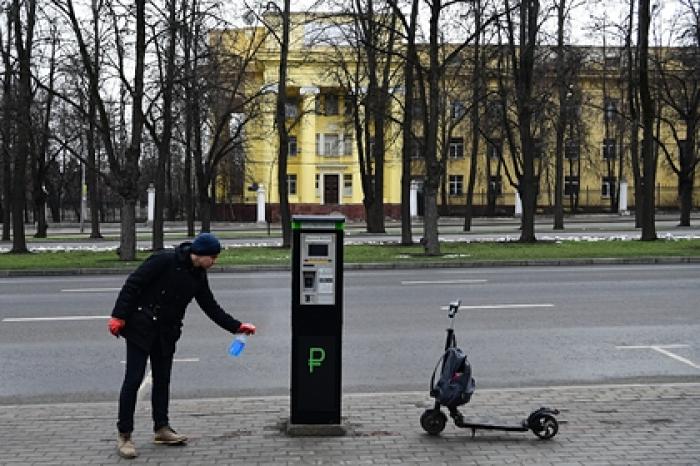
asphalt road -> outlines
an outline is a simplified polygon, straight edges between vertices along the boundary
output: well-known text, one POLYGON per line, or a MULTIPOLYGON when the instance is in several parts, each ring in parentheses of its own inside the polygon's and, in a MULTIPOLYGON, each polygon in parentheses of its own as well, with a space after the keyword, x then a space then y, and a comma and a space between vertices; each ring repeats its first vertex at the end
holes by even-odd
MULTIPOLYGON (((440 306, 460 297, 464 307, 456 322, 458 343, 469 353, 478 387, 518 387, 602 383, 700 380, 700 286, 700 264, 567 267, 529 267, 473 269, 438 269, 346 272, 343 385, 346 392, 378 392, 427 389, 430 373, 442 350, 447 318, 440 306)), ((115 400, 123 372, 124 342, 107 334, 106 320, 124 276, 9 278, 0 280, 0 404, 52 401, 115 400)), ((241 358, 231 358, 226 351, 232 336, 210 323, 195 303, 190 306, 176 357, 172 383, 173 397, 178 398, 288 393, 290 356, 290 276, 286 272, 210 274, 210 282, 220 303, 239 319, 254 322, 259 329, 241 358)))

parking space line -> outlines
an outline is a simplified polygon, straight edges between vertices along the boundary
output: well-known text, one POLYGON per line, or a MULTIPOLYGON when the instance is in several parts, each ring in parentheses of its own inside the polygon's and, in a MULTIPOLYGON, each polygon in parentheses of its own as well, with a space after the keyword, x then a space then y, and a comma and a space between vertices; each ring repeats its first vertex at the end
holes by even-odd
POLYGON ((442 280, 426 281, 422 280, 410 281, 401 281, 401 285, 405 286, 416 285, 422 285, 445 284, 461 284, 484 283, 488 281, 485 279, 465 279, 463 280, 442 280))
POLYGON ((615 348, 620 350, 627 349, 650 349, 675 360, 690 366, 696 369, 700 369, 700 365, 696 364, 690 360, 670 351, 669 348, 673 349, 680 348, 688 348, 690 345, 682 344, 670 344, 666 345, 641 345, 619 346, 615 348))
POLYGON ((120 291, 122 288, 85 288, 81 289, 62 289, 59 291, 66 293, 98 293, 111 292, 120 291))
MULTIPOLYGON (((554 307, 554 304, 548 303, 537 303, 533 304, 504 304, 482 305, 461 305, 458 310, 470 310, 493 309, 516 309, 539 308, 550 308, 554 307)), ((440 310, 448 310, 448 307, 444 306, 440 310)))
POLYGON ((14 323, 25 322, 39 322, 62 321, 69 321, 92 320, 100 320, 109 319, 111 316, 57 316, 55 317, 32 317, 16 318, 10 317, 2 319, 2 322, 14 323))

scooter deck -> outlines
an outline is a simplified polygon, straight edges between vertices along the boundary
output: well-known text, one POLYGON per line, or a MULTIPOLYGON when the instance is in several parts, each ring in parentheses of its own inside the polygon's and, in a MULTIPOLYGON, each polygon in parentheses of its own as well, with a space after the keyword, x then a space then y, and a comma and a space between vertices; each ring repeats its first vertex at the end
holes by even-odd
POLYGON ((461 420, 455 420, 455 424, 457 427, 464 428, 490 430, 514 431, 525 432, 529 430, 529 428, 526 423, 516 424, 518 423, 509 422, 501 420, 489 419, 471 419, 465 418, 461 420))

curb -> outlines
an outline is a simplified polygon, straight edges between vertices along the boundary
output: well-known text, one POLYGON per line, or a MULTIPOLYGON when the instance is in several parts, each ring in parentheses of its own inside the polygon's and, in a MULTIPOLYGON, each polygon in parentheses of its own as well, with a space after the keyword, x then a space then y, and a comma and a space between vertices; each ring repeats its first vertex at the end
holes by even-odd
MULTIPOLYGON (((682 257, 650 257, 616 258, 553 259, 531 260, 477 261, 468 262, 464 261, 445 262, 379 263, 352 263, 344 264, 344 270, 400 270, 446 268, 478 268, 511 267, 556 266, 626 265, 640 265, 691 264, 700 263, 700 257, 694 256, 682 257)), ((132 272, 133 268, 79 268, 75 269, 28 270, 0 270, 0 277, 80 276, 103 275, 126 275, 132 272)), ((240 266, 216 266, 208 271, 212 273, 236 273, 290 271, 290 265, 242 265, 240 266)))

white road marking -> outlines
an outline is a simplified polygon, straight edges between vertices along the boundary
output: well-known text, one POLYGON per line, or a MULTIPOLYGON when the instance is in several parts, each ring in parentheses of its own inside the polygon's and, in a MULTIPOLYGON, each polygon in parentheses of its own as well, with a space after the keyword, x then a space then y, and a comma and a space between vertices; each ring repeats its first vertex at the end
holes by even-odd
POLYGON ((15 322, 13 323, 22 322, 39 322, 62 321, 69 321, 92 320, 102 320, 109 319, 111 316, 58 316, 56 317, 43 317, 9 318, 3 318, 1 322, 15 322))
POLYGON ((86 288, 82 289, 64 289, 60 290, 61 292, 72 293, 89 293, 96 292, 94 293, 110 292, 119 291, 122 289, 120 288, 86 288))
POLYGON ((700 365, 696 364, 692 361, 674 353, 668 350, 669 348, 673 349, 678 348, 686 348, 690 345, 682 344, 669 344, 667 345, 642 345, 620 346, 616 346, 616 349, 650 349, 659 353, 697 369, 700 369, 700 365))
MULTIPOLYGON (((459 310, 493 309, 509 309, 532 308, 549 308, 554 307, 554 304, 548 303, 540 303, 538 304, 504 304, 484 305, 480 305, 460 306, 459 310)), ((448 307, 444 306, 440 310, 448 310, 448 307)))
POLYGON ((152 373, 149 365, 148 370, 137 392, 137 400, 144 400, 148 395, 150 391, 152 384, 152 373))
MULTIPOLYGON (((153 384, 152 371, 150 367, 150 363, 149 361, 147 372, 138 390, 137 395, 137 399, 141 401, 145 400, 149 395, 153 384)), ((172 362, 199 362, 199 358, 175 358, 172 362)), ((119 361, 124 365, 127 361, 119 361)))
POLYGON ((445 284, 463 284, 480 283, 484 283, 488 281, 485 279, 466 279, 462 280, 439 280, 429 281, 425 280, 409 281, 401 281, 401 286, 420 285, 445 284))
MULTIPOLYGON (((198 362, 201 360, 198 358, 175 358, 174 357, 173 362, 198 362)), ((121 360, 120 363, 122 364, 126 364, 126 362, 125 360, 121 360)))

